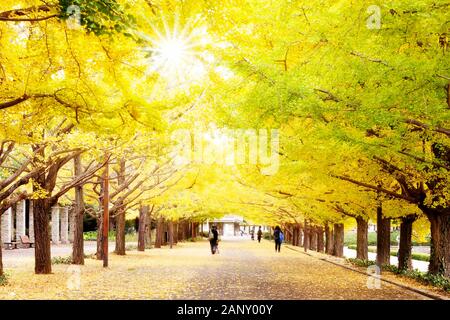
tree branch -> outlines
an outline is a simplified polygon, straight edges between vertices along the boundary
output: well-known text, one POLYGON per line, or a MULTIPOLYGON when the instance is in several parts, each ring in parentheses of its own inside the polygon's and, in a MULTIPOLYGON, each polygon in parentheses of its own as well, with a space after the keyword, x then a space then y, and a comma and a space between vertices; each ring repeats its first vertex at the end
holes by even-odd
POLYGON ((402 199, 414 204, 417 204, 417 200, 414 198, 388 190, 381 187, 375 186, 346 177, 345 176, 335 175, 330 175, 335 178, 349 182, 362 187, 368 188, 375 191, 384 193, 388 195, 398 199, 402 199))
POLYGON ((0 103, 0 110, 6 109, 20 104, 30 99, 44 98, 48 98, 53 97, 52 95, 44 94, 37 94, 31 95, 25 94, 20 97, 6 102, 0 103))
POLYGON ((444 134, 450 137, 450 129, 439 127, 432 128, 430 125, 426 124, 414 119, 405 119, 404 122, 408 124, 414 125, 418 127, 420 127, 424 129, 428 129, 436 132, 444 134))
POLYGON ((389 67, 388 63, 380 59, 376 59, 372 58, 366 56, 361 53, 354 51, 353 50, 350 54, 354 56, 356 56, 371 62, 378 63, 383 65, 389 67))
POLYGON ((50 5, 46 4, 44 5, 31 7, 22 9, 17 9, 6 11, 0 13, 0 21, 5 21, 5 22, 9 21, 16 22, 34 22, 47 20, 52 18, 56 18, 60 15, 56 13, 48 16, 32 18, 29 17, 30 14, 35 13, 43 12, 48 13, 52 11, 52 9, 56 9, 58 7, 55 5, 50 5))

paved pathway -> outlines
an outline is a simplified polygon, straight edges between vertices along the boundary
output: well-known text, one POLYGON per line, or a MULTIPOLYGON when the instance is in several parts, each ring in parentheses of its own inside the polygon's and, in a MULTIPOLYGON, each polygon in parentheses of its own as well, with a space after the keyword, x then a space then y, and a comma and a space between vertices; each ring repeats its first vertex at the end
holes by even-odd
POLYGON ((129 252, 123 257, 111 255, 110 268, 103 269, 99 260, 87 259, 84 267, 61 265, 53 266, 54 275, 34 275, 32 265, 24 264, 19 267, 7 269, 10 274, 10 284, 6 287, 0 287, 0 299, 167 299, 254 299, 258 300, 277 299, 424 299, 425 297, 389 284, 383 283, 381 289, 367 289, 368 277, 283 247, 281 253, 275 253, 272 243, 265 241, 259 244, 255 240, 224 240, 220 244, 220 255, 211 256, 208 242, 188 243, 180 244, 173 249, 152 249, 145 252, 129 252))
MULTIPOLYGON (((3 263, 5 268, 15 268, 19 266, 28 265, 34 263, 34 248, 28 248, 26 249, 3 250, 3 263)), ((66 257, 72 254, 72 244, 61 244, 59 245, 51 245, 51 251, 52 257, 66 257)), ((84 246, 85 254, 95 254, 97 247, 96 241, 85 241, 84 246)), ((109 251, 113 251, 115 243, 113 242, 109 242, 109 251)))

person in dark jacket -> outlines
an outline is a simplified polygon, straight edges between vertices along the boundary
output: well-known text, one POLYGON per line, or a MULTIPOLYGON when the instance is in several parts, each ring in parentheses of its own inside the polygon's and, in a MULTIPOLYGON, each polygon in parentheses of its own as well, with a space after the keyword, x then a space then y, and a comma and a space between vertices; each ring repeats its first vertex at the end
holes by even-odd
POLYGON ((283 234, 280 227, 278 226, 276 226, 274 230, 274 234, 273 234, 275 242, 275 250, 276 252, 280 252, 281 248, 282 238, 283 240, 283 234))
POLYGON ((218 235, 217 226, 213 226, 210 232, 211 232, 210 243, 211 249, 211 253, 214 254, 217 252, 218 246, 218 235))
POLYGON ((260 226, 258 231, 257 234, 257 238, 259 243, 261 242, 262 234, 263 234, 261 228, 261 226, 260 226))

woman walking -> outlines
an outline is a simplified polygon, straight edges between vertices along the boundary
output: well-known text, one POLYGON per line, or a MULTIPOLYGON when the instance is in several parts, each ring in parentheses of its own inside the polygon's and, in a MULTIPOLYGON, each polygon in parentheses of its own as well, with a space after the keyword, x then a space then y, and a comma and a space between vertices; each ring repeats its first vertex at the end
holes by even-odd
POLYGON ((210 233, 210 239, 211 253, 214 255, 218 250, 218 234, 217 227, 214 225, 211 230, 210 233))
POLYGON ((273 237, 274 235, 275 245, 275 250, 276 252, 280 252, 281 248, 281 244, 284 239, 284 235, 279 226, 276 226, 274 232, 273 237))

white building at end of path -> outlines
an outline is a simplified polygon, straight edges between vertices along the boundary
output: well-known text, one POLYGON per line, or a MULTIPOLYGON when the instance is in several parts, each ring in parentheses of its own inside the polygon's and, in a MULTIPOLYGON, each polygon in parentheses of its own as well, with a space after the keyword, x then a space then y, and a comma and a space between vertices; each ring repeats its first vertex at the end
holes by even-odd
POLYGON ((251 222, 246 222, 242 216, 228 214, 219 219, 208 220, 203 224, 202 228, 203 232, 209 233, 210 228, 214 225, 216 225, 220 236, 226 236, 228 237, 249 235, 253 230, 256 234, 260 226, 263 233, 264 232, 270 232, 270 227, 263 225, 258 225, 251 222))

